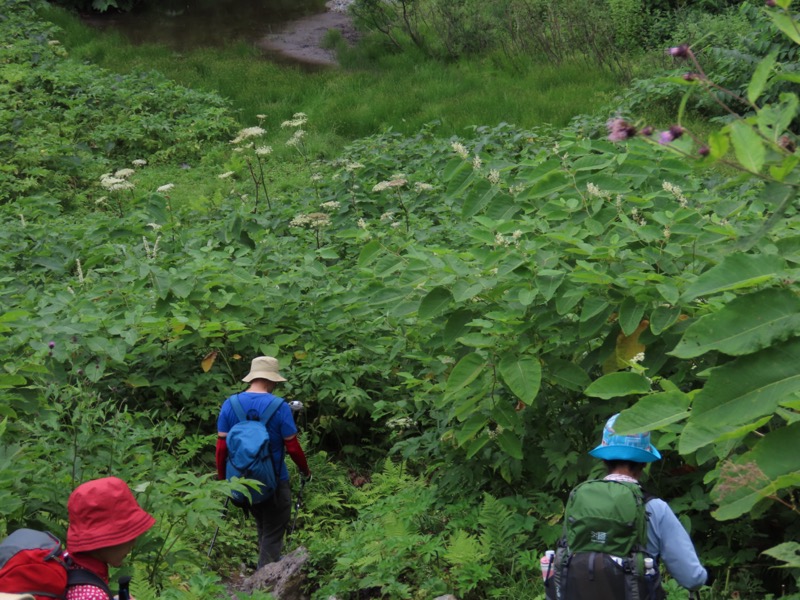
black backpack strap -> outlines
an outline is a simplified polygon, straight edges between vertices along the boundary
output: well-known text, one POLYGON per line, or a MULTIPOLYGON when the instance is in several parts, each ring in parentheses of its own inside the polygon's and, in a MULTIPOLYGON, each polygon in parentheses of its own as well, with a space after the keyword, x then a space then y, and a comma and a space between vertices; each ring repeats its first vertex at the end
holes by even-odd
POLYGON ((109 599, 112 599, 114 595, 105 581, 100 577, 94 573, 86 569, 78 568, 73 568, 67 570, 67 587, 77 586, 78 585, 89 585, 97 587, 101 589, 107 594, 109 599))

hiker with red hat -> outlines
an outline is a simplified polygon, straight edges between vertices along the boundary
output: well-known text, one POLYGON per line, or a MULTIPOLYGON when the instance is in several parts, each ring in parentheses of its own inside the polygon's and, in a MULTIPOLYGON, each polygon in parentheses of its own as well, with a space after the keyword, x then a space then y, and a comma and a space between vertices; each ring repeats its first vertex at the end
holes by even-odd
MULTIPOLYGON (((114 477, 107 477, 89 481, 78 486, 69 497, 68 504, 69 525, 67 533, 66 552, 71 568, 84 569, 96 575, 107 584, 109 579, 109 566, 119 567, 132 549, 137 538, 153 526, 156 519, 140 507, 128 485, 121 479, 114 477)), ((65 600, 109 600, 109 592, 98 585, 89 583, 69 587, 65 600)))
POLYGON ((284 451, 288 453, 304 477, 311 476, 305 455, 299 443, 291 407, 281 398, 272 394, 278 383, 288 381, 279 373, 279 362, 275 357, 261 356, 252 359, 250 371, 242 380, 250 385, 245 391, 231 396, 223 403, 218 419, 218 437, 216 449, 216 460, 218 479, 223 480, 229 478, 232 470, 227 439, 231 430, 247 419, 264 423, 268 434, 268 456, 275 475, 276 489, 263 498, 253 495, 257 502, 244 501, 243 507, 253 514, 257 525, 259 554, 257 568, 280 559, 283 546, 283 538, 291 517, 291 490, 288 471, 284 458, 284 451))

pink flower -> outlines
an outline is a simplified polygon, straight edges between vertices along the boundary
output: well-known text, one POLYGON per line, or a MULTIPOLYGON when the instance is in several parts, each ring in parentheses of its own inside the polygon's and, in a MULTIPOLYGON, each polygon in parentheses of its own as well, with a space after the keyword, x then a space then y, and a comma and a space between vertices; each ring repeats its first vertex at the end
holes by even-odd
POLYGON ((684 129, 678 125, 673 125, 667 130, 660 133, 659 139, 659 143, 663 145, 669 144, 683 135, 684 129))
POLYGON ((671 47, 667 50, 668 54, 676 58, 689 58, 690 49, 688 45, 683 44, 675 47, 671 47))
POLYGON ((610 119, 606 124, 609 134, 607 140, 614 142, 618 142, 626 140, 634 136, 637 132, 636 128, 631 125, 621 118, 610 119))

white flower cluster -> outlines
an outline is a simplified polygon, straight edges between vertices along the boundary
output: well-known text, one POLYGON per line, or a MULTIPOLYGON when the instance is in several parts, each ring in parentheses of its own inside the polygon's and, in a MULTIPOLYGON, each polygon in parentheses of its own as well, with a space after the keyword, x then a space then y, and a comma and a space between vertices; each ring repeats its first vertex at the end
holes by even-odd
POLYGON ((595 197, 603 199, 608 199, 612 196, 610 193, 602 190, 592 182, 587 183, 587 192, 589 196, 595 197))
POLYGON ((305 227, 313 229, 321 229, 330 225, 330 216, 325 213, 311 213, 307 214, 302 214, 298 215, 291 220, 289 225, 292 227, 305 227))
POLYGON ((292 120, 287 120, 281 123, 281 128, 301 127, 307 123, 307 114, 300 112, 294 114, 292 120))
POLYGON ((136 172, 132 169, 121 169, 113 173, 107 173, 100 176, 100 183, 102 187, 110 191, 131 190, 135 187, 133 183, 126 179, 136 172))
POLYGON ((291 138, 287 140, 286 145, 290 147, 296 147, 300 145, 305 135, 305 131, 298 129, 293 134, 291 138))
POLYGON ((340 206, 340 202, 336 201, 329 201, 321 204, 320 207, 321 208, 325 210, 335 210, 339 208, 340 206))
POLYGON ((424 191, 428 191, 433 190, 433 186, 430 184, 422 182, 416 182, 414 185, 414 190, 419 193, 424 191))
POLYGON ((452 142, 451 147, 457 155, 461 158, 465 160, 469 157, 469 153, 464 145, 459 142, 452 142))
POLYGON ((682 208, 687 208, 688 204, 688 200, 683 194, 681 188, 667 181, 663 181, 662 188, 666 191, 672 194, 679 203, 682 208))
POLYGON ((486 432, 489 438, 493 440, 497 438, 504 430, 504 429, 501 425, 497 425, 495 429, 486 428, 486 432))
POLYGON ((509 236, 505 236, 500 233, 496 233, 494 242, 496 246, 501 246, 508 247, 513 245, 518 247, 519 241, 523 233, 521 230, 516 230, 509 236))
POLYGON ((405 430, 410 429, 416 426, 416 421, 409 417, 396 417, 387 421, 386 425, 389 429, 396 430, 405 430))
POLYGON ((255 126, 240 130, 238 134, 231 142, 233 144, 238 144, 247 139, 254 137, 258 137, 263 136, 266 132, 266 130, 259 126, 255 126))
POLYGON ((160 234, 156 239, 152 247, 151 248, 145 236, 142 237, 143 245, 147 259, 151 260, 155 260, 157 256, 158 250, 158 246, 161 238, 160 234))
POLYGON ((383 191, 387 189, 401 187, 407 184, 407 180, 403 178, 397 178, 390 180, 386 181, 382 181, 375 185, 372 189, 373 192, 378 192, 383 191))
POLYGON ((264 146, 256 147, 255 151, 256 155, 261 156, 266 156, 271 154, 273 150, 271 146, 266 145, 264 146))
POLYGON ((168 183, 157 188, 157 192, 162 193, 168 192, 169 191, 174 188, 174 184, 170 183, 168 183))

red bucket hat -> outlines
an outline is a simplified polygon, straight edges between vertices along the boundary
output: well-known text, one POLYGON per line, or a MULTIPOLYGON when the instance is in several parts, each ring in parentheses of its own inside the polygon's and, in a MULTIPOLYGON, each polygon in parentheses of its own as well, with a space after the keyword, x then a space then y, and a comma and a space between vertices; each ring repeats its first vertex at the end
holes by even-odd
POLYGON ((68 502, 69 525, 67 535, 67 549, 71 552, 86 552, 129 542, 148 530, 155 522, 155 518, 140 507, 128 485, 121 479, 114 477, 107 477, 86 482, 77 487, 70 496, 68 502))

